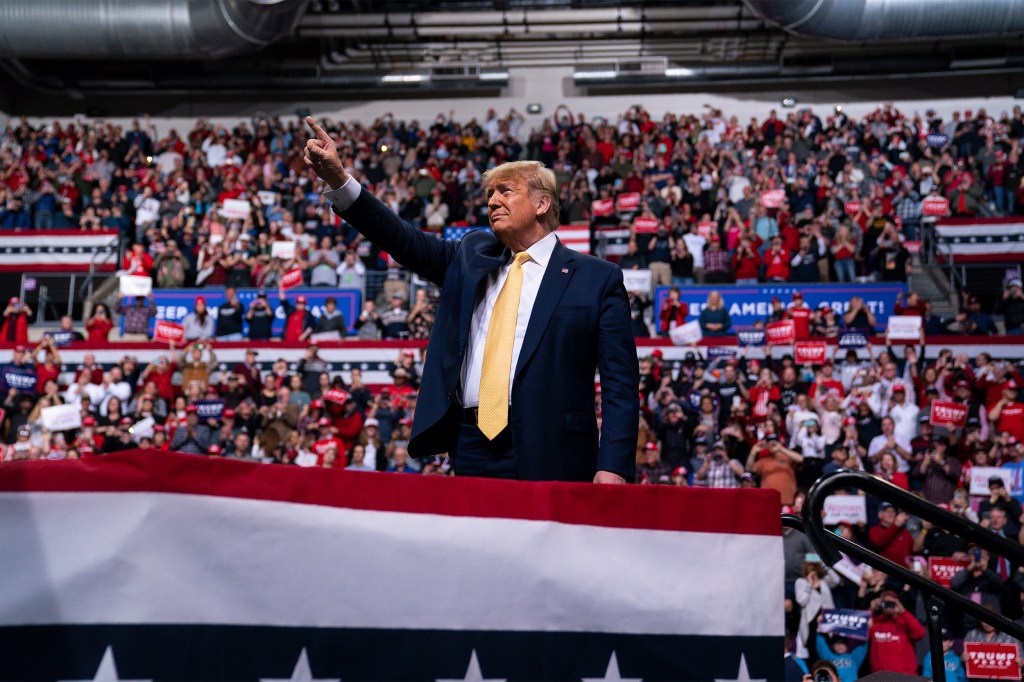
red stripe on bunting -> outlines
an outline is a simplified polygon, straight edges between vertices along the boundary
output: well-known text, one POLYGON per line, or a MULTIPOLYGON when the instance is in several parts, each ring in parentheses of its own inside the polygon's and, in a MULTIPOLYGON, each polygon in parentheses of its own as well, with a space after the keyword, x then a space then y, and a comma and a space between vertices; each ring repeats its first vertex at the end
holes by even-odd
POLYGON ((780 499, 776 490, 716 490, 677 488, 669 486, 601 485, 583 483, 528 482, 355 472, 253 463, 171 453, 152 453, 136 450, 78 460, 0 463, 0 492, 148 492, 188 494, 275 501, 377 511, 531 520, 619 528, 777 536, 781 534, 780 499))

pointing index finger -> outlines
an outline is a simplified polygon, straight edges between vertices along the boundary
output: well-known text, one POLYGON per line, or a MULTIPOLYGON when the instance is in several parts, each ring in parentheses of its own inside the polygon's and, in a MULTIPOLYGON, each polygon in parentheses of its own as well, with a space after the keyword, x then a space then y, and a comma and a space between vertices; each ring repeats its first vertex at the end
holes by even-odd
POLYGON ((323 128, 318 125, 312 116, 306 116, 305 121, 311 128, 319 140, 329 143, 333 143, 333 141, 323 128))

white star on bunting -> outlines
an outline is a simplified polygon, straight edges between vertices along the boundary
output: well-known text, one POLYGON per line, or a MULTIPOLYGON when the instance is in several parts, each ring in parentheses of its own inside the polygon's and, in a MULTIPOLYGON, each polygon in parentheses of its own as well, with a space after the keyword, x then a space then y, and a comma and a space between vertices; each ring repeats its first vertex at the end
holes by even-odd
POLYGON ((737 677, 733 680, 716 679, 715 682, 767 682, 764 678, 754 679, 750 677, 745 657, 742 653, 737 677))
POLYGON ((617 661, 617 654, 613 651, 610 657, 604 677, 600 678, 583 678, 581 682, 642 682, 641 678, 622 678, 617 661))
POLYGON ((78 682, 151 682, 151 680, 121 680, 118 674, 112 651, 112 647, 108 645, 105 651, 98 668, 94 676, 91 681, 75 681, 78 682))
POLYGON ((450 679, 438 679, 437 682, 505 682, 504 678, 500 679, 484 678, 480 667, 476 651, 472 650, 470 660, 464 677, 458 680, 450 679))
POLYGON ((303 648, 293 670, 291 677, 287 679, 279 678, 262 678, 260 682, 341 682, 339 677, 330 679, 324 678, 318 678, 314 679, 312 675, 306 648, 303 648))

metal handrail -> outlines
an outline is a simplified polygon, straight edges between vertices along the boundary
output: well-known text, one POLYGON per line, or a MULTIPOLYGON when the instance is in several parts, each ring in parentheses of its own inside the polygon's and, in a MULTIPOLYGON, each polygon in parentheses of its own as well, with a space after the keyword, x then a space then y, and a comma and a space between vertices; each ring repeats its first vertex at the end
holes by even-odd
POLYGON ((964 538, 1018 564, 1024 564, 1024 546, 949 511, 940 508, 884 480, 861 471, 841 469, 819 478, 809 491, 801 519, 793 515, 782 515, 783 525, 806 533, 815 549, 826 565, 831 566, 841 560, 841 552, 912 585, 927 596, 926 607, 934 682, 946 682, 940 628, 940 618, 947 603, 1000 631, 1024 640, 1024 627, 923 576, 895 563, 871 550, 826 530, 823 521, 824 500, 838 489, 857 489, 876 497, 931 523, 935 526, 964 538))

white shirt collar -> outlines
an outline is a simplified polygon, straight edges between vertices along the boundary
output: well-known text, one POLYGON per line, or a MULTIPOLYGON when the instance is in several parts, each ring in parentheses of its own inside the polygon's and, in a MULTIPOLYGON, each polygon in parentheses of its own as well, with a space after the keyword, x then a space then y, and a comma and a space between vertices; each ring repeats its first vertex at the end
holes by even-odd
POLYGON ((556 244, 558 241, 555 232, 550 233, 527 249, 526 251, 530 256, 532 261, 537 263, 544 269, 550 259, 556 244))

